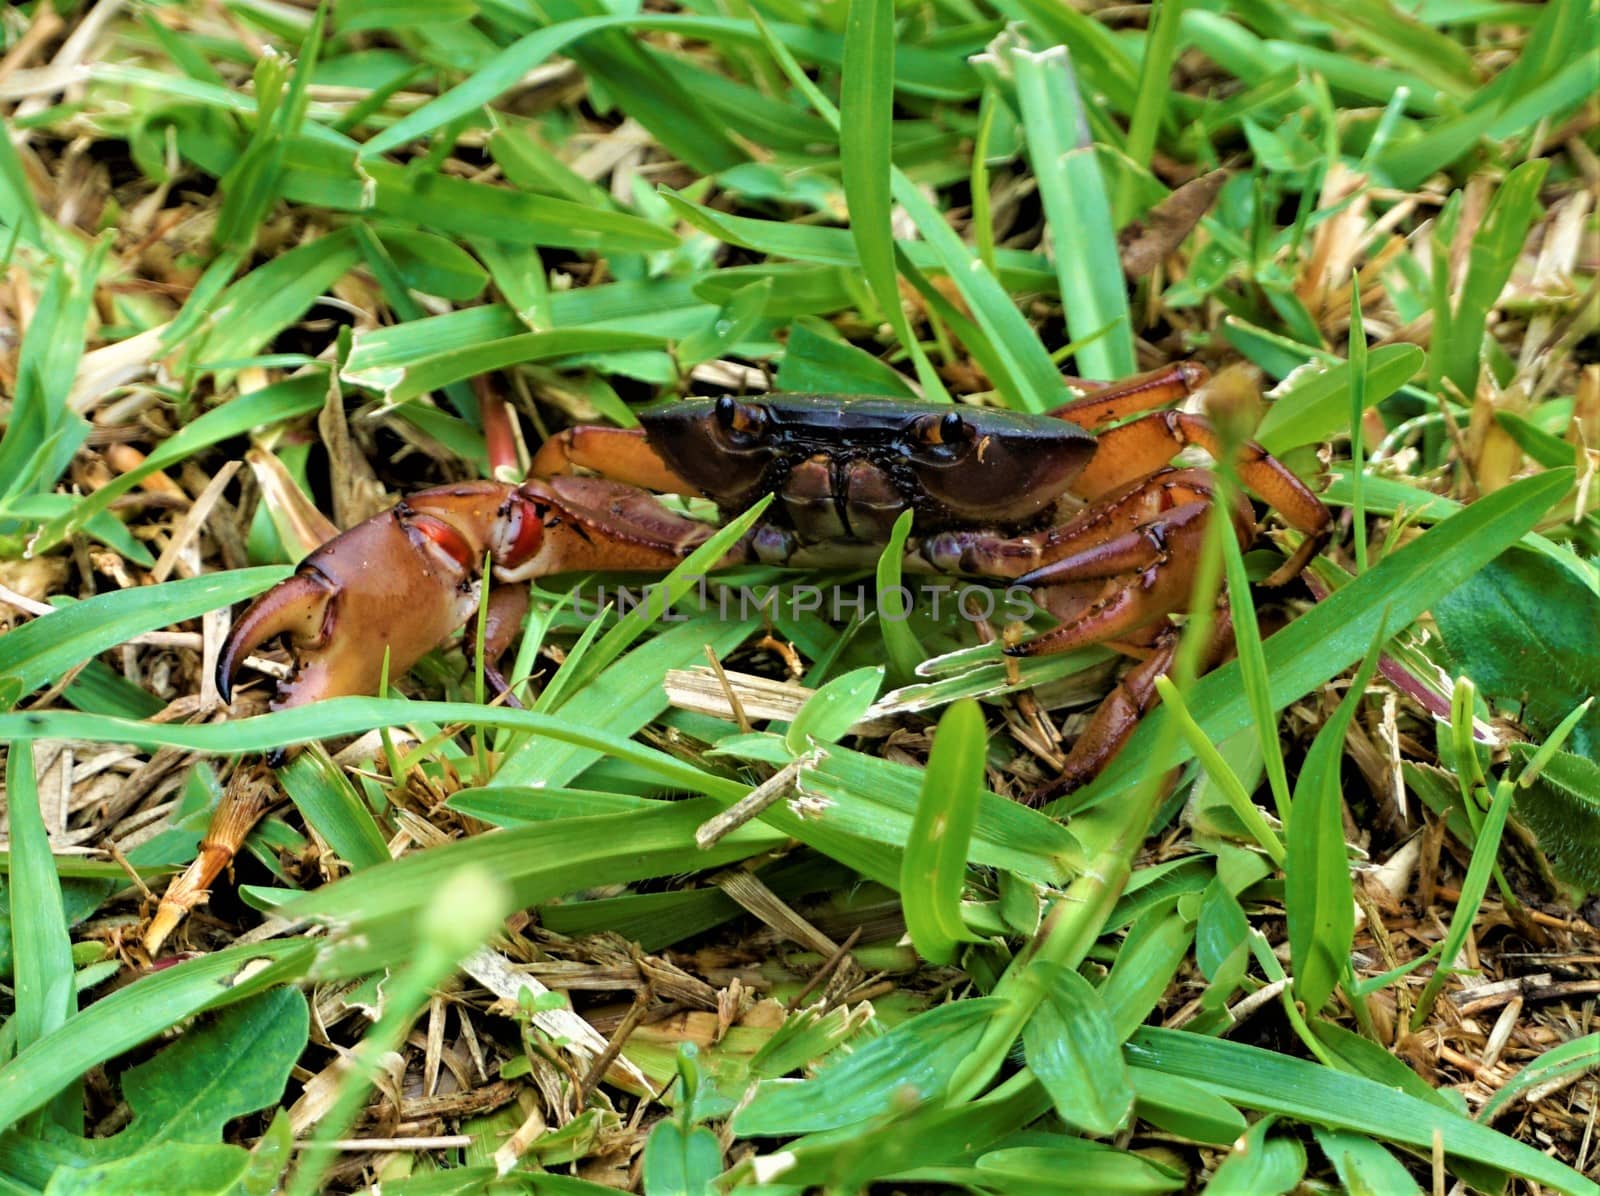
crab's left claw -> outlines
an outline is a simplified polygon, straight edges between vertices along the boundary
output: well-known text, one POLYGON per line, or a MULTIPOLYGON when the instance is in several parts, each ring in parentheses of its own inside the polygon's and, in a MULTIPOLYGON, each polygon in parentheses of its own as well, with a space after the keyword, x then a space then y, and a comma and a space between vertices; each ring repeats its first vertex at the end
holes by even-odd
POLYGON ((242 660, 260 644, 280 633, 288 634, 296 663, 290 678, 279 685, 270 705, 275 711, 327 697, 376 693, 387 652, 389 675, 397 678, 469 617, 478 603, 478 580, 501 511, 513 488, 504 484, 481 482, 426 490, 337 536, 305 558, 295 575, 257 598, 235 624, 221 651, 216 678, 223 700, 230 700, 233 680, 242 660))
POLYGON ((234 624, 220 652, 216 667, 216 681, 218 692, 225 703, 231 702, 233 683, 245 657, 261 644, 279 634, 290 633, 296 643, 327 643, 327 617, 337 587, 319 572, 310 568, 304 568, 293 576, 260 596, 234 624))

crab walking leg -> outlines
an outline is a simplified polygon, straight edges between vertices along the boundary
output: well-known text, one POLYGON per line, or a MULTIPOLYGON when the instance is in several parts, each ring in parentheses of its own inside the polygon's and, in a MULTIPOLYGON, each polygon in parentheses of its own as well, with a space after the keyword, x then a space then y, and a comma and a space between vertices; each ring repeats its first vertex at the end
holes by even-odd
MULTIPOLYGON (((1076 739, 1056 780, 1026 796, 1026 804, 1040 806, 1076 789, 1093 779, 1124 745, 1141 720, 1160 699, 1154 682, 1171 670, 1181 633, 1171 621, 1163 620, 1149 656, 1124 673, 1076 739)), ((1210 671, 1228 655, 1233 645, 1233 625, 1226 606, 1218 608, 1210 636, 1199 663, 1200 672, 1210 671)))
MULTIPOLYGON (((1195 444, 1220 460, 1225 448, 1211 423, 1201 417, 1178 411, 1163 411, 1139 418, 1100 434, 1096 455, 1073 484, 1074 491, 1092 498, 1162 467, 1181 449, 1195 444)), ((1332 515, 1316 495, 1292 472, 1257 443, 1247 440, 1235 450, 1235 466, 1243 483, 1307 536, 1290 561, 1267 580, 1269 585, 1283 584, 1298 574, 1327 541, 1333 528, 1332 515)))
POLYGON ((1088 395, 1051 410, 1050 416, 1071 422, 1087 430, 1094 431, 1111 423, 1140 413, 1171 406, 1193 394, 1210 379, 1210 372, 1196 362, 1179 362, 1156 370, 1095 387, 1088 395))
MULTIPOLYGON (((1039 532, 1010 536, 986 530, 949 531, 928 538, 918 549, 925 560, 941 571, 1014 579, 1061 560, 1095 550, 1104 551, 1110 561, 1120 549, 1108 545, 1128 543, 1124 538, 1134 533, 1147 536, 1156 532, 1140 533, 1142 526, 1158 521, 1162 514, 1189 503, 1214 501, 1214 478, 1206 469, 1161 469, 1102 497, 1063 524, 1039 532)), ((1236 493, 1230 514, 1242 543, 1254 535, 1254 517, 1247 501, 1236 493)))
POLYGON ((575 425, 547 439, 533 458, 529 474, 536 477, 552 477, 571 474, 579 468, 604 475, 611 479, 658 492, 685 495, 699 495, 701 491, 670 468, 649 444, 643 428, 615 428, 593 425, 575 425))
POLYGON ((1091 644, 1121 639, 1149 624, 1187 606, 1207 520, 1214 509, 1208 502, 1192 502, 1172 509, 1135 531, 1018 577, 1017 584, 1031 587, 1044 608, 1062 620, 1056 627, 1032 639, 1006 648, 1006 655, 1028 657, 1052 654, 1091 644), (1098 594, 1085 595, 1082 582, 1102 582, 1098 594), (1051 591, 1063 586, 1060 602, 1051 591))

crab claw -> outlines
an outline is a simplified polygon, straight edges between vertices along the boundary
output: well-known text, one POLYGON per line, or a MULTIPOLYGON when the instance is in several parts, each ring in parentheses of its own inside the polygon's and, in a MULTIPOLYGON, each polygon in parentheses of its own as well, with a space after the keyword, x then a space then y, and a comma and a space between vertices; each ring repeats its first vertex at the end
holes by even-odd
POLYGON ((266 641, 279 634, 292 633, 297 643, 327 642, 326 624, 336 586, 315 569, 307 567, 260 596, 233 625, 217 661, 215 682, 224 703, 232 702, 232 686, 245 657, 266 641))
MULTIPOLYGON (((252 649, 275 635, 287 634, 294 654, 294 671, 277 689, 269 707, 276 711, 333 696, 374 694, 382 678, 386 652, 390 677, 397 677, 469 619, 479 606, 480 578, 487 563, 499 582, 514 583, 562 572, 619 569, 664 572, 705 541, 713 528, 667 510, 645 491, 601 478, 571 477, 531 479, 519 486, 480 481, 422 491, 332 539, 306 557, 294 576, 258 597, 236 622, 223 647, 216 670, 219 693, 228 701, 237 669, 252 649)), ((490 664, 520 624, 521 608, 491 599, 486 658, 490 664)))
POLYGON ((324 697, 375 693, 382 676, 386 651, 390 676, 398 676, 468 619, 478 603, 478 580, 500 513, 514 488, 500 483, 482 482, 428 489, 339 535, 307 556, 295 575, 257 598, 236 622, 223 647, 217 666, 218 692, 229 701, 237 668, 252 650, 275 635, 288 634, 296 662, 291 677, 279 685, 270 705, 273 710, 302 705, 324 697))

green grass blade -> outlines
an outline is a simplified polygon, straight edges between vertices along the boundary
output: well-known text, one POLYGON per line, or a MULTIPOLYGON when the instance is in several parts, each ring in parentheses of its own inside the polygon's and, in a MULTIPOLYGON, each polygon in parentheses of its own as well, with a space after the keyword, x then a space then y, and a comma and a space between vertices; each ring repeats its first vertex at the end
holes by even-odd
POLYGON ((816 746, 836 743, 845 738, 853 726, 866 716, 882 685, 884 674, 883 665, 872 665, 853 670, 830 680, 810 696, 796 713, 785 734, 785 744, 796 758, 816 746))
POLYGON ((1529 1090, 1558 1081, 1568 1076, 1594 1074, 1600 1070, 1600 1033, 1590 1033, 1552 1048, 1540 1056, 1538 1060, 1517 1072, 1485 1103, 1477 1116, 1484 1125, 1492 1123, 1496 1116, 1529 1090))
POLYGON ((878 304, 900 342, 910 354, 927 399, 943 400, 949 397, 909 326, 901 298, 891 226, 891 173, 893 166, 894 9, 892 0, 851 0, 848 11, 838 126, 845 192, 850 211, 851 229, 864 274, 878 304))
POLYGON ((10 880, 9 897, 15 992, 15 1042, 24 1051, 60 1028, 76 1013, 72 952, 60 887, 40 806, 32 741, 12 740, 8 753, 6 783, 10 847, 10 880))
POLYGON ((1070 1126, 1092 1136, 1111 1136, 1126 1124, 1133 1111, 1135 1095, 1109 1009, 1098 991, 1075 970, 1045 960, 1034 963, 1035 980, 1047 994, 1024 1029, 1023 1042, 1028 1067, 1051 1094, 1057 1114, 1070 1126))
POLYGON ((71 604, 33 620, 0 637, 0 710, 10 709, 28 693, 62 675, 74 665, 139 634, 204 614, 251 596, 288 575, 283 567, 263 567, 114 591, 71 604))
MULTIPOLYGON (((1258 618, 1241 549, 1236 536, 1223 536, 1223 557, 1241 679, 1255 725, 1255 731, 1280 823, 1287 825, 1290 806, 1290 794, 1277 725, 1276 713, 1270 697, 1270 683, 1258 618)), ((1219 506, 1226 510, 1230 491, 1236 494, 1236 477, 1231 469, 1220 472, 1219 506)), ((1276 835, 1262 844, 1272 853, 1276 835)), ((1282 862, 1280 844, 1275 858, 1282 862)))
POLYGON ((1066 47, 1061 46, 1036 54, 1016 48, 1010 54, 1029 152, 1054 243, 1054 257, 1069 334, 1075 342, 1084 342, 1076 355, 1079 376, 1107 381, 1136 372, 1130 315, 1109 200, 1066 47))
POLYGON ((983 788, 987 739, 981 707, 968 698, 952 704, 942 716, 936 730, 913 826, 902 862, 900 893, 908 932, 919 954, 934 964, 951 963, 959 943, 972 937, 966 929, 959 909, 965 883, 967 854, 977 811, 977 797, 983 788))
POLYGON ((1353 532, 1357 574, 1365 572, 1368 564, 1364 484, 1364 412, 1368 402, 1366 394, 1368 348, 1361 309, 1359 276, 1353 273, 1351 291, 1351 320, 1349 334, 1350 394, 1351 411, 1349 431, 1352 461, 1351 476, 1354 485, 1353 532))
MULTIPOLYGON (((1173 95, 1169 80, 1181 46, 1182 15, 1189 0, 1159 0, 1154 4, 1141 60, 1137 95, 1130 118, 1125 154, 1128 162, 1141 165, 1150 161, 1161 128, 1172 123, 1169 105, 1173 95)), ((1136 176, 1125 169, 1116 197, 1115 226, 1123 229, 1137 214, 1136 176)))
MULTIPOLYGON (((1324 369, 1306 372, 1277 397, 1257 428, 1255 439, 1271 452, 1280 455, 1298 446, 1320 442, 1352 426, 1355 380, 1351 362, 1341 362, 1324 369)), ((1368 355, 1361 400, 1364 409, 1383 401, 1416 376, 1425 362, 1425 354, 1415 345, 1400 344, 1379 347, 1368 355)))
POLYGON ((722 806, 704 798, 656 804, 650 809, 541 822, 453 842, 387 862, 296 899, 280 911, 286 916, 335 920, 355 927, 411 923, 431 904, 431 891, 443 878, 469 866, 481 867, 505 881, 517 906, 537 904, 599 885, 631 882, 686 871, 715 868, 780 846, 785 835, 758 823, 740 828, 705 850, 695 846, 694 830, 722 806))
POLYGON ((770 493, 720 529, 686 557, 655 585, 651 599, 627 611, 584 658, 582 671, 571 684, 583 684, 606 668, 642 634, 667 614, 673 604, 701 583, 721 559, 760 519, 772 501, 770 493))
POLYGON ((119 474, 105 485, 76 501, 69 512, 43 525, 34 548, 41 555, 62 543, 68 536, 85 527, 114 502, 156 471, 167 469, 207 447, 266 425, 287 421, 320 409, 327 396, 327 380, 320 369, 245 394, 196 417, 167 438, 134 468, 119 474))
POLYGON ((1245 1107, 1432 1151, 1436 1134, 1446 1153, 1472 1159, 1529 1178, 1566 1194, 1592 1193, 1594 1186, 1571 1167, 1458 1114, 1383 1084, 1252 1046, 1184 1032, 1145 1026, 1134 1035, 1125 1051, 1131 1064, 1201 1082, 1215 1095, 1245 1107))
POLYGON ((1476 394, 1488 314, 1495 307, 1525 244, 1530 227, 1541 210, 1537 196, 1549 165, 1545 159, 1534 159, 1513 169, 1501 184, 1473 240, 1466 275, 1453 308, 1449 337, 1436 350, 1443 359, 1443 372, 1466 397, 1476 394))
POLYGON ((928 655, 909 626, 910 603, 902 583, 902 568, 906 541, 912 528, 914 511, 908 510, 898 517, 876 566, 876 594, 878 606, 878 626, 896 683, 902 683, 915 676, 915 669, 928 655))
POLYGON ((357 870, 387 861, 390 857, 386 838, 360 794, 343 771, 318 747, 303 752, 278 774, 285 791, 312 829, 324 839, 343 862, 357 870))
POLYGON ((1380 627, 1344 699, 1317 736, 1301 768, 1288 827, 1288 857, 1285 867, 1285 899, 1295 994, 1311 1014, 1320 1009, 1349 969, 1354 929, 1354 895, 1345 845, 1340 773, 1346 734, 1379 662, 1386 630, 1380 627))

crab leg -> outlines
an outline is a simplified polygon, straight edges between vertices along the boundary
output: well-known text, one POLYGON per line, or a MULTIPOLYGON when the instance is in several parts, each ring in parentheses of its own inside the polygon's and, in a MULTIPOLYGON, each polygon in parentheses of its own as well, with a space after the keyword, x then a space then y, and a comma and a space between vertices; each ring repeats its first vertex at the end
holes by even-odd
MULTIPOLYGON (((1103 493, 1166 464, 1180 449, 1196 444, 1218 459, 1226 451, 1213 426, 1204 418, 1179 411, 1163 411, 1140 418, 1100 434, 1098 452, 1074 484, 1074 490, 1089 496, 1103 493)), ((1292 558, 1266 582, 1270 585, 1280 585, 1295 577, 1326 542, 1332 531, 1332 517, 1325 506, 1294 473, 1254 441, 1246 441, 1235 450, 1235 466, 1243 483, 1307 536, 1292 558)))
MULTIPOLYGON (((1038 804, 1090 780, 1119 749, 1158 697, 1154 681, 1170 669, 1177 632, 1168 615, 1187 607, 1208 521, 1216 512, 1213 477, 1202 469, 1164 469, 1101 500, 1064 525, 1041 533, 1010 538, 977 532, 949 533, 929 541, 922 549, 926 558, 943 567, 1007 577, 1032 588, 1040 603, 1059 621, 1057 627, 1030 641, 1006 646, 1008 656, 1046 655, 1093 643, 1102 643, 1138 660, 1103 701, 1071 749, 1059 779, 1030 799, 1038 804)), ((1240 495, 1228 513, 1242 545, 1254 535, 1253 515, 1240 495)), ((1203 668, 1226 651, 1232 626, 1224 619, 1203 668)))
POLYGON ((1170 510, 1134 531, 1064 558, 1018 578, 1018 584, 1034 587, 1046 610, 1061 620, 1058 626, 1030 640, 1006 647, 1007 655, 1026 657, 1051 654, 1090 644, 1119 639, 1187 605, 1195 565, 1199 559, 1205 524, 1213 509, 1208 502, 1189 502, 1170 510), (1084 586, 1088 582, 1099 582, 1097 589, 1084 586))
POLYGON ((658 492, 685 495, 699 495, 700 489, 686 481, 666 464, 649 444, 642 428, 616 428, 593 425, 575 425, 546 440, 533 459, 530 472, 535 478, 572 474, 579 468, 602 474, 611 479, 658 492))
MULTIPOLYGON (((1124 673, 1074 742, 1057 779, 1027 796, 1026 803, 1039 806, 1079 787, 1095 777, 1126 742, 1142 718, 1160 699, 1154 683, 1171 669, 1179 641, 1179 629, 1168 620, 1162 620, 1148 656, 1124 673)), ((1233 624, 1225 607, 1220 609, 1198 668, 1203 672, 1215 667, 1229 652, 1233 643, 1233 624)))
MULTIPOLYGON (((920 546, 923 557, 940 570, 1014 579, 1057 561, 1105 546, 1157 519, 1162 513, 1189 502, 1213 502, 1215 486, 1211 474, 1203 469, 1161 469, 1097 500, 1064 524, 1040 532, 1011 536, 976 530, 946 532, 929 538, 920 546)), ((1243 544, 1253 535, 1253 515, 1243 497, 1236 494, 1231 516, 1243 544)), ((1118 549, 1104 549, 1113 555, 1118 549)))
POLYGON ((1091 431, 1136 414, 1170 406, 1195 393, 1210 377, 1210 372, 1198 363, 1185 361, 1104 385, 1098 385, 1087 396, 1053 409, 1049 414, 1091 431))

